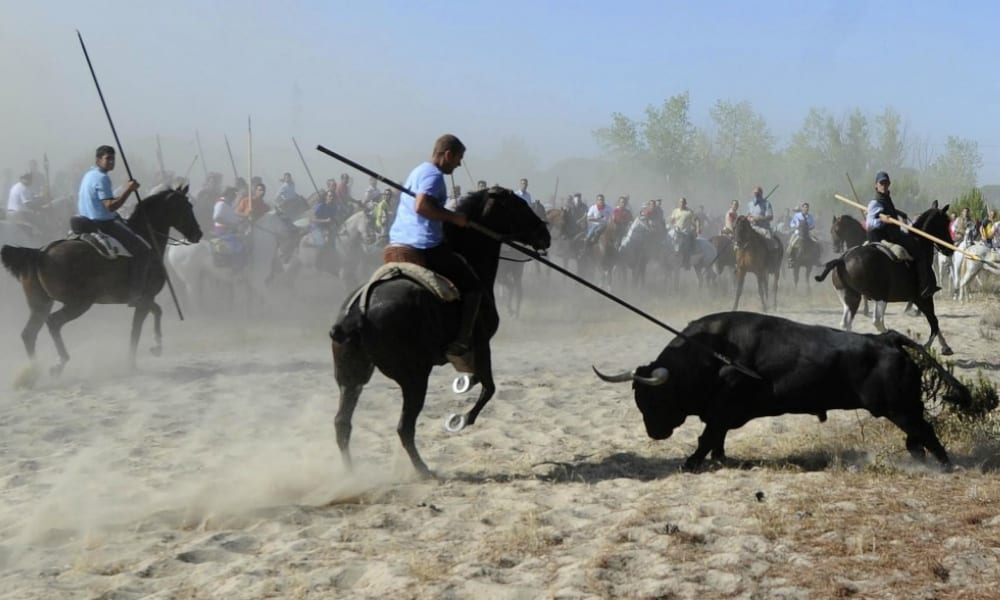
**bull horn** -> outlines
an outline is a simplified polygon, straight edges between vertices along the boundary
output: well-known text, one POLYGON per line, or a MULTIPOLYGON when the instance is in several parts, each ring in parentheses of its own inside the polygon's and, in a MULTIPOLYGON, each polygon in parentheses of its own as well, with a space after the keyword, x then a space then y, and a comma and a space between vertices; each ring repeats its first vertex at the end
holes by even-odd
POLYGON ((633 376, 635 382, 651 386, 659 386, 666 382, 669 376, 669 370, 663 367, 659 367, 654 369, 649 377, 633 376))
POLYGON ((627 371, 613 375, 605 375, 598 370, 592 364, 592 368, 596 375, 602 380, 606 382, 613 383, 628 382, 633 380, 634 375, 634 371, 627 371))
POLYGON ((638 376, 634 371, 628 371, 613 375, 605 375, 592 366, 595 373, 601 380, 611 383, 615 383, 633 381, 644 385, 655 386, 661 385, 666 382, 669 376, 668 369, 661 367, 655 368, 649 377, 638 376))

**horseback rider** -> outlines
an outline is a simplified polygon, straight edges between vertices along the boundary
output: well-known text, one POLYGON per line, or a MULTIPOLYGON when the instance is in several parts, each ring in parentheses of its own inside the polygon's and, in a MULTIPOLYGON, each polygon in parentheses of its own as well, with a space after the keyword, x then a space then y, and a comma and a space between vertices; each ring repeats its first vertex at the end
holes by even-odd
POLYGON ((36 211, 41 199, 32 192, 31 187, 33 178, 30 172, 20 176, 18 181, 9 190, 6 220, 16 222, 35 233, 39 228, 40 215, 36 211))
POLYGON ((310 240, 312 245, 318 247, 324 246, 328 243, 333 243, 335 238, 334 231, 336 224, 337 209, 335 204, 336 196, 335 190, 328 189, 323 195, 320 201, 315 206, 312 214, 310 218, 310 240))
POLYGON ((376 231, 376 239, 382 239, 386 237, 392 216, 392 197, 393 193, 391 188, 387 188, 382 191, 380 199, 376 202, 374 210, 374 224, 376 231))
POLYGON ((594 205, 589 208, 586 213, 587 228, 584 239, 586 247, 593 244, 608 225, 612 214, 610 207, 606 206, 605 199, 603 194, 598 194, 594 205))
POLYGON ((769 201, 763 195, 762 187, 758 186, 753 189, 753 197, 748 208, 747 217, 751 224, 757 232, 763 235, 770 240, 772 237, 771 225, 773 220, 773 209, 769 201))
POLYGON ((521 178, 519 182, 519 188, 513 192, 530 206, 532 205, 532 198, 531 194, 527 191, 528 183, 527 178, 521 178))
POLYGON ((447 222, 458 227, 466 227, 468 223, 466 215, 444 209, 447 192, 444 175, 451 174, 461 164, 466 147, 455 135, 445 134, 436 140, 430 160, 422 163, 412 170, 405 183, 405 188, 415 193, 415 197, 407 193, 401 195, 395 218, 389 233, 389 244, 406 246, 418 251, 428 268, 449 279, 458 289, 462 297, 461 319, 456 338, 446 349, 446 354, 467 362, 471 350, 473 333, 483 294, 480 280, 464 259, 453 251, 444 239, 443 223, 447 222))
POLYGON ((810 207, 808 202, 803 202, 798 211, 795 212, 788 224, 791 234, 791 238, 789 242, 789 265, 791 266, 793 262, 793 257, 799 253, 802 241, 799 234, 801 228, 805 227, 809 240, 814 241, 812 233, 815 227, 815 216, 809 213, 810 207))
POLYGON ((735 224, 739 214, 739 200, 733 200, 730 207, 729 211, 725 214, 723 227, 719 233, 722 235, 732 236, 735 229, 735 224))
POLYGON ((899 226, 884 219, 889 218, 899 219, 899 213, 893 203, 889 190, 891 181, 887 172, 879 171, 875 178, 876 197, 868 204, 866 221, 868 242, 886 241, 898 244, 904 247, 913 258, 917 277, 918 289, 922 298, 928 298, 941 288, 937 286, 932 264, 932 252, 927 252, 924 245, 917 243, 913 236, 903 234, 899 226))
POLYGON ((114 197, 110 178, 107 173, 115 168, 116 153, 114 147, 103 145, 96 148, 96 165, 86 172, 81 181, 78 196, 78 214, 92 221, 98 230, 114 238, 124 246, 132 256, 128 263, 129 294, 128 306, 136 306, 141 298, 148 277, 152 254, 151 249, 146 241, 129 228, 125 221, 116 212, 139 187, 139 183, 130 179, 126 184, 120 196, 114 197))
POLYGON ((688 206, 687 198, 682 197, 670 217, 670 224, 673 228, 678 252, 681 258, 682 266, 685 270, 689 270, 691 256, 697 232, 697 226, 695 214, 688 206))

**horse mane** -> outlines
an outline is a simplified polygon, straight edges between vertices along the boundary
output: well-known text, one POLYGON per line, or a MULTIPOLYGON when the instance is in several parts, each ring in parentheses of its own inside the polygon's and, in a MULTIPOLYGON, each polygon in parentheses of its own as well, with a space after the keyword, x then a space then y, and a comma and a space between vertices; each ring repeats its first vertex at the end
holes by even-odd
POLYGON ((455 208, 455 212, 461 213, 471 218, 481 216, 484 211, 484 207, 491 195, 499 195, 505 192, 510 195, 514 195, 512 190, 498 186, 494 186, 486 189, 479 190, 466 194, 459 198, 455 208))

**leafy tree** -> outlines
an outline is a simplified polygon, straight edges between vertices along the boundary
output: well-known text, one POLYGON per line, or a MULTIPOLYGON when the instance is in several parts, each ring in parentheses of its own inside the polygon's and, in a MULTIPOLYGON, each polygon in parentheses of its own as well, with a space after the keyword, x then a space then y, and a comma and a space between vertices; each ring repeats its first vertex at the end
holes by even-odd
POLYGON ((714 148, 720 173, 735 180, 735 192, 741 196, 748 195, 754 176, 758 177, 768 163, 774 149, 775 139, 762 115, 755 112, 750 102, 744 101, 736 103, 719 100, 711 110, 710 114, 716 129, 714 148))

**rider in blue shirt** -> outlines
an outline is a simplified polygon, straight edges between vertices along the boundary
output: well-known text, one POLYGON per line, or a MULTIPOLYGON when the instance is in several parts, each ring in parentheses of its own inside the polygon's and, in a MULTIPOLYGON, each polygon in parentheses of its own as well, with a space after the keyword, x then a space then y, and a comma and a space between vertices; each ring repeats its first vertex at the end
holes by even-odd
POLYGON ((131 179, 127 182, 120 196, 115 199, 108 173, 115 168, 116 153, 113 147, 102 145, 96 150, 96 164, 82 177, 78 197, 78 211, 79 215, 90 219, 100 231, 118 240, 129 252, 132 256, 128 261, 129 293, 128 304, 135 307, 142 296, 147 279, 152 256, 151 248, 142 238, 130 229, 124 220, 116 212, 139 187, 139 183, 131 179))
POLYGON ((446 352, 449 356, 467 357, 471 349, 472 337, 482 295, 482 287, 479 279, 463 258, 453 252, 444 240, 443 223, 448 222, 459 227, 467 226, 467 216, 444 208, 448 193, 443 175, 450 174, 461 164, 465 150, 464 144, 454 135, 446 134, 436 140, 430 160, 422 163, 412 170, 403 187, 416 195, 401 194, 395 218, 389 232, 389 244, 407 246, 420 252, 428 268, 450 279, 462 294, 462 318, 457 336, 446 352))

